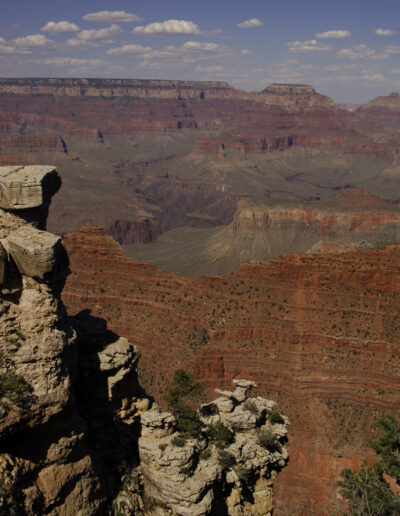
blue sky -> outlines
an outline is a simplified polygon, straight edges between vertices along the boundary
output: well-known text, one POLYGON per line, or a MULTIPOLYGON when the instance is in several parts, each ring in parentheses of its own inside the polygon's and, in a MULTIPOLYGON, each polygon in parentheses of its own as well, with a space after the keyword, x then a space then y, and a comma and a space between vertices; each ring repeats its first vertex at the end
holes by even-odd
POLYGON ((400 89, 400 4, 399 0, 295 1, 249 0, 245 1, 209 0, 118 1, 88 0, 61 2, 45 0, 13 0, 0 6, 0 77, 96 77, 155 78, 198 80, 224 80, 236 87, 248 90, 261 90, 272 82, 307 83, 339 102, 362 103, 376 96, 400 89))

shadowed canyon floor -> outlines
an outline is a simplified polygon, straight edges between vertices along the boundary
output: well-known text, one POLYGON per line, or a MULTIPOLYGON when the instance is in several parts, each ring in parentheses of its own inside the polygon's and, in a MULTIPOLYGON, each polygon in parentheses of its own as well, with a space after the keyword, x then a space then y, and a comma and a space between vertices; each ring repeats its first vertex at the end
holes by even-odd
POLYGON ((233 274, 223 277, 200 277, 192 280, 176 276, 123 256, 121 247, 99 228, 91 227, 69 236, 64 240, 71 259, 72 274, 68 279, 63 298, 70 312, 74 313, 85 307, 109 321, 110 326, 135 343, 141 350, 140 376, 147 390, 160 401, 173 372, 178 366, 192 370, 208 389, 228 386, 232 378, 245 376, 257 381, 259 391, 279 401, 279 408, 290 417, 290 464, 277 483, 277 499, 283 514, 283 503, 322 502, 331 496, 333 478, 343 467, 358 464, 371 455, 366 449, 367 437, 373 430, 374 416, 384 412, 398 413, 398 390, 400 382, 399 323, 399 291, 400 272, 399 247, 335 254, 311 255, 289 255, 263 263, 243 265, 233 274))

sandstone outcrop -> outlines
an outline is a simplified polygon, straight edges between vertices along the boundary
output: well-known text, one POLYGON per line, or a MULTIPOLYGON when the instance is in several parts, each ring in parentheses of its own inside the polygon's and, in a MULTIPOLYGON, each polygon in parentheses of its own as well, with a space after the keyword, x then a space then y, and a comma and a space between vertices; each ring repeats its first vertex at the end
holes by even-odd
POLYGON ((203 429, 198 437, 183 439, 174 428, 176 421, 170 414, 159 411, 149 411, 141 416, 142 434, 139 440, 140 469, 145 480, 145 496, 155 501, 158 506, 172 508, 173 513, 182 516, 215 514, 219 512, 233 516, 247 515, 269 516, 273 509, 273 497, 272 486, 278 472, 285 466, 288 459, 286 431, 287 420, 279 416, 279 423, 270 422, 275 403, 261 397, 247 398, 253 383, 245 380, 235 380, 236 388, 234 392, 216 390, 220 397, 210 403, 200 406, 200 419, 203 429), (232 442, 217 445, 209 431, 221 425, 232 432, 232 442), (224 499, 219 498, 224 491, 224 499))
MULTIPOLYGON (((109 330, 104 318, 92 316, 89 309, 82 310, 74 317, 68 317, 59 296, 68 271, 68 258, 61 239, 39 228, 44 224, 42 208, 48 205, 59 179, 55 167, 41 167, 42 177, 37 167, 24 167, 22 182, 15 189, 17 174, 13 177, 14 192, 8 198, 18 199, 9 209, 0 209, 0 514, 48 514, 54 516, 87 516, 103 514, 154 514, 154 505, 149 498, 156 485, 147 473, 154 468, 170 486, 172 499, 165 495, 164 514, 186 514, 189 505, 193 514, 209 514, 203 502, 203 485, 193 479, 187 483, 189 452, 182 461, 182 453, 167 455, 160 463, 159 457, 167 432, 175 433, 175 418, 169 412, 160 415, 139 383, 136 369, 139 356, 137 348, 126 339, 109 330), (142 433, 143 447, 137 444, 142 433), (36 187, 30 196, 31 184, 36 187), (46 180, 47 171, 52 180, 46 180)), ((252 463, 254 471, 260 477, 255 486, 253 514, 261 514, 259 507, 272 507, 272 485, 276 472, 285 465, 287 458, 284 430, 270 425, 279 453, 257 452, 257 461, 252 463)), ((226 482, 235 484, 234 515, 242 514, 248 504, 241 492, 253 485, 243 479, 240 487, 232 471, 226 482)), ((212 490, 208 495, 226 503, 225 483, 221 484, 222 467, 207 472, 212 490)), ((266 426, 270 404, 261 402, 259 421, 252 428, 266 426)), ((236 390, 238 403, 243 402, 250 385, 241 381, 236 390)), ((0 169, 0 190, 7 191, 10 169, 0 169)), ((110 249, 95 242, 92 251, 100 257, 109 255, 110 249)), ((206 441, 204 436, 195 439, 198 452, 206 441)), ((240 461, 243 453, 238 450, 236 455, 240 461)), ((114 243, 117 255, 121 247, 114 243)), ((236 412, 232 409, 232 426, 236 412)))
POLYGON ((88 306, 99 316, 107 318, 111 327, 136 345, 142 352, 138 374, 147 391, 160 402, 177 363, 193 372, 208 389, 208 399, 212 400, 212 388, 229 389, 232 378, 248 378, 257 382, 257 392, 277 402, 279 407, 290 419, 290 461, 275 483, 277 512, 295 514, 299 504, 324 506, 334 495, 333 481, 344 467, 355 467, 371 457, 367 442, 373 430, 374 417, 382 412, 399 414, 398 388, 400 384, 399 325, 399 290, 400 266, 398 245, 380 249, 335 253, 289 255, 266 262, 242 265, 232 274, 225 276, 204 276, 191 279, 183 278, 123 256, 118 245, 98 228, 91 228, 67 236, 64 241, 70 255, 72 273, 68 278, 63 298, 72 314, 88 306), (102 269, 101 275, 92 276, 95 269, 102 269), (102 248, 103 254, 96 253, 96 248, 102 248))
POLYGON ((1 188, 0 193, 0 208, 11 210, 18 210, 41 207, 58 189, 60 185, 60 180, 55 168, 50 166, 30 166, 14 167, 11 166, 7 167, 0 167, 0 184, 1 188))

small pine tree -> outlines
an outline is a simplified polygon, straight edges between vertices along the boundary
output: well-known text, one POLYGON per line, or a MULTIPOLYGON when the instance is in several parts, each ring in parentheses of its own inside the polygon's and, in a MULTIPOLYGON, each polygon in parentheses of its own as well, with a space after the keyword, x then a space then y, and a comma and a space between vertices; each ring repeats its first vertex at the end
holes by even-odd
POLYGON ((178 429, 182 432, 189 435, 194 435, 198 432, 200 425, 196 411, 184 400, 197 398, 202 393, 203 389, 202 385, 195 381, 192 373, 187 372, 181 369, 175 371, 173 378, 173 383, 168 389, 165 398, 168 404, 168 408, 174 415, 177 421, 178 429))

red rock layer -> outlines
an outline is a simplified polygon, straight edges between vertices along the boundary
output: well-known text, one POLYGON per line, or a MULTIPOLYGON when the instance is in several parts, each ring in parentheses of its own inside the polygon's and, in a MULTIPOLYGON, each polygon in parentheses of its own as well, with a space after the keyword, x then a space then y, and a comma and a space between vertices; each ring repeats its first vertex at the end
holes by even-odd
POLYGON ((229 387, 232 377, 247 377, 257 381, 259 391, 279 401, 279 409, 290 417, 292 424, 290 432, 290 464, 278 480, 276 493, 282 515, 286 504, 292 508, 305 502, 323 504, 332 494, 333 477, 344 467, 356 465, 370 456, 366 442, 376 415, 383 412, 399 413, 400 361, 399 337, 400 333, 400 246, 370 251, 320 255, 289 255, 263 263, 242 266, 233 274, 223 277, 201 277, 191 280, 175 276, 123 256, 121 248, 99 228, 91 227, 66 237, 65 243, 70 255, 72 273, 67 282, 63 298, 71 314, 87 307, 108 320, 111 327, 137 344, 141 348, 140 377, 147 390, 160 400, 174 370, 180 367, 192 370, 210 393, 213 387, 229 387))

